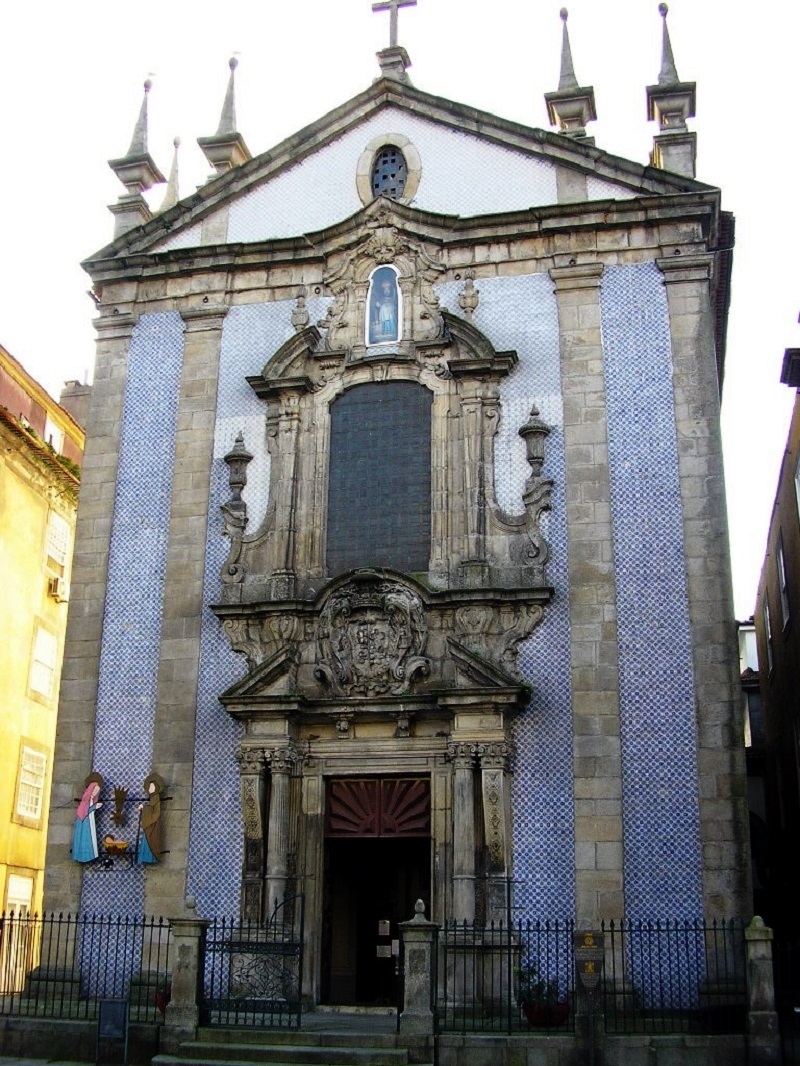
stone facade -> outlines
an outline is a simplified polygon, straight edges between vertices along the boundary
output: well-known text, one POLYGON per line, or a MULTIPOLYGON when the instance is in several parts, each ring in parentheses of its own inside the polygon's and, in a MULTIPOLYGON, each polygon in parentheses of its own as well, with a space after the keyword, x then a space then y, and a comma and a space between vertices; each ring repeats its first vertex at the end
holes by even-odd
MULTIPOLYGON (((434 921, 503 918, 512 888, 517 915, 578 920, 673 917, 677 898, 685 916, 748 916, 746 810, 727 559, 718 410, 727 278, 714 255, 724 224, 718 189, 626 162, 568 137, 520 127, 385 79, 283 145, 217 176, 198 194, 121 236, 86 263, 99 300, 98 355, 67 647, 46 905, 179 913, 188 892, 203 918, 238 913, 261 920, 287 889, 306 896, 306 993, 310 1000, 354 996, 352 943, 330 931, 354 918, 342 886, 349 860, 389 865, 406 845, 434 921), (155 769, 169 784, 164 819, 167 852, 158 866, 81 871, 69 861, 70 799, 90 768, 129 785, 155 769), (389 144, 405 152, 416 189, 412 198, 367 197, 365 159, 389 144), (338 434, 347 433, 366 505, 331 500, 338 434), (361 397, 370 410, 350 431, 341 398, 361 397), (408 434, 423 442, 423 480, 412 478, 408 434), (341 570, 332 543, 363 545, 341 570), (400 394, 421 398, 410 415, 400 394)), ((393 920, 412 913, 404 898, 393 920)))

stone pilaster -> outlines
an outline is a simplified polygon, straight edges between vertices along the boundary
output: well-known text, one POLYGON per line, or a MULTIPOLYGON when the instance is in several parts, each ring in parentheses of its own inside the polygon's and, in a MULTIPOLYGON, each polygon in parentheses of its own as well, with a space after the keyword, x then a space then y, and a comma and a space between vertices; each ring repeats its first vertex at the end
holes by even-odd
POLYGON ((244 864, 242 882, 241 917, 251 920, 260 921, 263 915, 265 862, 265 826, 264 822, 265 800, 265 781, 267 761, 264 751, 242 745, 237 753, 240 770, 240 787, 244 832, 244 864))
POLYGON ((720 396, 714 347, 714 317, 711 299, 712 256, 703 254, 657 260, 665 280, 670 319, 676 428, 697 714, 698 768, 705 910, 708 915, 747 915, 751 913, 749 839, 741 700, 738 673, 720 423, 720 396))
POLYGON ((476 745, 481 773, 481 792, 484 826, 484 835, 488 861, 487 874, 486 918, 489 922, 508 919, 508 887, 511 868, 510 841, 510 792, 507 779, 511 748, 506 742, 491 742, 476 745))
POLYGON ((185 895, 188 863, 189 832, 204 570, 221 333, 227 308, 210 304, 182 311, 185 333, 175 446, 175 457, 164 595, 164 608, 158 674, 158 691, 153 740, 153 767, 166 779, 172 798, 165 822, 165 847, 168 853, 147 883, 146 904, 147 913, 175 913, 185 895))
POLYGON ((266 876, 265 884, 266 894, 266 916, 270 915, 276 904, 282 901, 285 895, 289 870, 290 832, 290 790, 291 776, 298 756, 292 747, 272 751, 270 763, 271 783, 269 805, 266 876))
POLYGON ((72 567, 72 582, 60 692, 45 876, 44 905, 47 910, 77 911, 80 899, 82 868, 70 858, 77 789, 89 771, 94 737, 94 723, 109 553, 114 507, 128 352, 136 318, 129 314, 107 313, 95 321, 97 340, 96 368, 91 396, 72 567))
POLYGON ((458 922, 473 922, 475 917, 475 829, 474 806, 474 772, 476 748, 474 744, 462 743, 450 743, 448 747, 448 757, 453 767, 453 823, 452 827, 453 849, 453 892, 451 917, 458 922))
POLYGON ((624 914, 622 790, 616 597, 610 502, 606 408, 599 291, 603 268, 599 262, 553 269, 559 320, 564 427, 570 603, 570 652, 573 711, 573 754, 575 817, 576 918, 580 926, 596 927, 601 920, 624 914))

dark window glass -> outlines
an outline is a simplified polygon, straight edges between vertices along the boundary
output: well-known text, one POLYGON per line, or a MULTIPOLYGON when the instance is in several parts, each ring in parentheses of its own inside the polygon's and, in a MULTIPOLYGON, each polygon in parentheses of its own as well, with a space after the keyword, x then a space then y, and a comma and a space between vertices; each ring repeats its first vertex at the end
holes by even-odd
POLYGON ((332 404, 327 535, 327 569, 331 576, 359 567, 391 567, 407 573, 426 572, 429 566, 431 531, 431 414, 432 394, 425 387, 412 382, 367 383, 350 389, 332 404))
POLYGON ((375 158, 372 173, 372 190, 375 197, 383 194, 395 199, 403 197, 407 176, 407 166, 405 158, 401 150, 395 146, 389 145, 380 150, 375 158))

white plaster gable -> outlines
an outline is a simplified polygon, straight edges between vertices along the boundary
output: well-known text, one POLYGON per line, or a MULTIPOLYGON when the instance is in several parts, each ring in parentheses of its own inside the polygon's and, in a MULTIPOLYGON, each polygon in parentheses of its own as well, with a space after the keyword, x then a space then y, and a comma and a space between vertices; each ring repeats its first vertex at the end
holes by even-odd
MULTIPOLYGON (((356 213, 363 206, 356 189, 356 172, 359 158, 374 138, 391 134, 406 136, 420 154, 422 174, 413 205, 428 212, 466 217, 508 212, 557 203, 557 165, 542 154, 533 154, 489 140, 471 132, 463 132, 397 107, 386 107, 288 169, 242 193, 218 209, 208 218, 209 230, 219 233, 227 211, 227 242, 232 243, 281 238, 324 229, 356 213)), ((587 184, 588 199, 630 198, 639 190, 590 175, 587 184)), ((162 251, 199 245, 200 229, 195 224, 159 243, 153 250, 162 251)))

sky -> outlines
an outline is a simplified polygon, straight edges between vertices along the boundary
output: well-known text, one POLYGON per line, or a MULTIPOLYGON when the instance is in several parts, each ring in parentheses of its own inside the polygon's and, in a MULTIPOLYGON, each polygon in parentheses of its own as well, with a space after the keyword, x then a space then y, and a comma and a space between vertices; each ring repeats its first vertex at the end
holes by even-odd
MULTIPOLYGON (((195 140, 216 132, 232 54, 237 54, 237 125, 255 156, 367 87, 379 72, 375 52, 388 44, 388 15, 371 13, 371 0, 162 0, 161 5, 124 5, 116 0, 42 0, 8 6, 0 39, 0 341, 56 398, 65 380, 91 380, 94 348, 93 309, 80 261, 111 241, 114 222, 107 208, 123 190, 106 161, 126 153, 141 100, 143 80, 151 76, 149 147, 157 165, 168 174, 175 135, 180 137, 181 194, 189 195, 211 171, 195 140)), ((800 30, 800 4, 793 0, 757 5, 718 0, 673 0, 668 19, 678 74, 697 83, 697 177, 723 190, 723 207, 737 218, 723 407, 723 426, 736 616, 751 615, 795 391, 779 383, 783 350, 800 345, 800 301, 794 252, 800 245, 797 176, 800 172, 794 71, 800 30)), ((411 78, 416 87, 534 127, 549 128, 543 94, 557 88, 561 37, 560 3, 541 0, 422 0, 400 12, 400 40, 412 58, 411 78)), ((658 80, 662 30, 657 0, 573 0, 568 5, 572 52, 578 81, 594 86, 599 119, 589 127, 600 149, 645 164, 656 127, 647 121, 645 86, 658 80)), ((164 199, 162 186, 147 194, 154 208, 164 199)))

